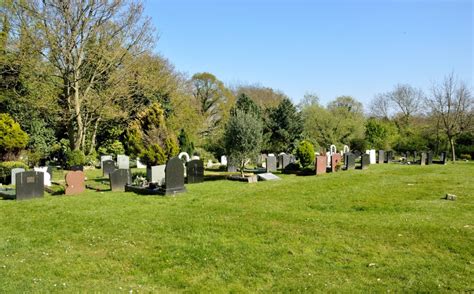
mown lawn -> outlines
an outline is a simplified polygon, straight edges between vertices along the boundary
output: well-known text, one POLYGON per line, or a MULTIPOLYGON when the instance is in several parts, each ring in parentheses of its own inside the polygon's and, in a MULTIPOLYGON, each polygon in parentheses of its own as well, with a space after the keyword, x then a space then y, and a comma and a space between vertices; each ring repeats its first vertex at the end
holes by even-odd
MULTIPOLYGON (((416 291, 421 292, 474 291, 474 164, 459 163, 445 166, 403 166, 395 164, 371 166, 369 170, 357 170, 317 176, 282 175, 283 181, 251 184, 221 180, 187 186, 188 193, 175 197, 148 197, 133 194, 89 191, 78 197, 47 196, 43 199, 21 202, 0 200, 0 292, 180 292, 237 292, 342 291, 347 292, 416 291), (448 192, 458 195, 456 202, 439 199, 448 192)), ((89 174, 90 180, 101 173, 95 171, 89 174)))

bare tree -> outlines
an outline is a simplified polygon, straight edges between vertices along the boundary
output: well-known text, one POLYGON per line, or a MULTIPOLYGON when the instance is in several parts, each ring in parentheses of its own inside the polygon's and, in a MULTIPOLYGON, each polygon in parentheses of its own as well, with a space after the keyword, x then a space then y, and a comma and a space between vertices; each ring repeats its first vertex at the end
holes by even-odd
POLYGON ((433 85, 431 96, 427 100, 428 104, 431 108, 434 115, 438 116, 439 119, 450 144, 453 163, 455 160, 455 140, 457 136, 471 127, 473 120, 474 113, 473 107, 474 101, 470 90, 465 83, 456 79, 453 74, 449 74, 441 83, 433 85))
POLYGON ((151 43, 152 37, 149 19, 143 16, 143 7, 141 2, 133 0, 72 0, 68 1, 56 0, 27 0, 16 3, 18 24, 29 36, 32 47, 44 57, 56 70, 55 75, 62 92, 59 98, 59 103, 62 107, 64 112, 64 120, 67 126, 71 149, 78 150, 85 150, 85 139, 88 130, 87 123, 100 123, 100 117, 87 118, 88 102, 94 102, 100 95, 104 85, 110 84, 108 81, 115 71, 120 68, 125 57, 130 55, 139 54, 151 43))
POLYGON ((369 108, 370 110, 370 114, 374 117, 382 118, 385 119, 389 119, 390 111, 392 104, 391 106, 391 101, 388 97, 387 94, 377 94, 371 102, 369 108))
POLYGON ((409 124, 409 120, 411 116, 419 111, 421 107, 424 100, 424 95, 422 91, 411 86, 406 84, 398 84, 393 91, 388 93, 387 97, 390 101, 396 105, 402 114, 405 126, 409 124))

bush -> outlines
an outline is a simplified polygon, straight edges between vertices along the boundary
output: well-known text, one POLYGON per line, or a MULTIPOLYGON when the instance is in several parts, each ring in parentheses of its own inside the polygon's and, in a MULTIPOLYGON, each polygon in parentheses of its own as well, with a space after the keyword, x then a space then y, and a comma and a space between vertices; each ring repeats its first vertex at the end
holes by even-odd
POLYGON ((83 165, 86 163, 86 160, 84 155, 82 151, 78 150, 73 150, 75 151, 68 151, 66 154, 67 160, 66 158, 66 163, 68 167, 74 166, 83 165))
POLYGON ((11 170, 15 168, 24 168, 26 171, 28 167, 25 163, 16 161, 8 161, 6 162, 1 162, 0 165, 0 181, 5 184, 10 184, 8 183, 7 182, 11 175, 11 170))
POLYGON ((471 160, 471 155, 469 154, 461 154, 460 159, 467 160, 471 160))
POLYGON ((303 167, 306 167, 310 165, 314 162, 315 157, 314 150, 314 146, 308 141, 304 140, 299 143, 297 147, 296 154, 299 159, 300 163, 303 167))
POLYGON ((22 130, 20 126, 9 114, 4 113, 0 115, 0 156, 4 158, 14 158, 18 152, 26 147, 28 143, 29 138, 27 134, 22 130))
POLYGON ((198 147, 199 148, 196 148, 194 153, 191 155, 194 155, 199 156, 202 161, 206 164, 208 160, 212 160, 213 162, 217 162, 217 160, 214 156, 213 154, 202 148, 198 147))

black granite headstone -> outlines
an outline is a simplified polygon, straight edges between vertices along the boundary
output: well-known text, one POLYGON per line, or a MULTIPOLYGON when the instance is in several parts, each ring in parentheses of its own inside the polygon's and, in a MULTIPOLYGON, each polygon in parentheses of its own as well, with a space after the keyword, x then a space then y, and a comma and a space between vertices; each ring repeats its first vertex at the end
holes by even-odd
POLYGON ((200 183, 204 181, 204 165, 202 160, 193 160, 188 162, 186 167, 187 181, 188 184, 195 183, 200 183))
POLYGON ((344 154, 344 168, 345 170, 354 169, 355 167, 355 162, 356 156, 352 153, 349 152, 344 154))
POLYGON ((84 169, 82 165, 73 165, 75 166, 70 166, 68 169, 68 170, 73 171, 83 171, 83 169, 84 169))
POLYGON ((426 164, 429 165, 431 165, 433 162, 433 153, 434 152, 431 151, 427 152, 426 164))
POLYGON ((378 164, 383 164, 385 160, 385 151, 383 150, 379 150, 378 153, 378 164))
POLYGON ((111 173, 116 170, 116 166, 114 161, 112 160, 106 160, 102 162, 103 166, 103 175, 104 177, 108 177, 110 173, 111 173))
POLYGON ((393 151, 386 151, 385 154, 385 158, 384 162, 386 163, 390 163, 393 159, 393 151))
POLYGON ((362 154, 361 157, 361 169, 367 169, 369 167, 370 163, 370 155, 368 154, 362 154))
POLYGON ((109 174, 110 185, 111 191, 125 191, 125 185, 130 184, 131 184, 132 180, 131 179, 131 173, 129 169, 117 169, 110 173, 109 174))
POLYGON ((16 200, 23 200, 35 198, 40 198, 44 196, 44 172, 26 171, 28 172, 23 172, 16 174, 16 200))
POLYGON ((440 156, 440 163, 444 165, 445 163, 446 165, 447 159, 447 152, 442 152, 440 156))
POLYGON ((165 187, 160 190, 161 194, 168 195, 172 195, 178 193, 186 192, 186 189, 184 185, 184 167, 181 160, 177 157, 169 159, 166 165, 165 172, 165 187))

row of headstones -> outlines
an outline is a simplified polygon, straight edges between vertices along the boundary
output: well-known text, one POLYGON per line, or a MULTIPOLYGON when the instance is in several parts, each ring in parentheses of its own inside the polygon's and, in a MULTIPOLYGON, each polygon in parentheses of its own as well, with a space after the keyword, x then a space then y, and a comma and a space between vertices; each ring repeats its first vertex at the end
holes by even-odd
MULTIPOLYGON (((257 165, 262 167, 266 169, 266 172, 274 172, 278 169, 285 169, 290 163, 294 163, 296 160, 295 156, 291 154, 281 153, 277 156, 273 154, 262 154, 258 156, 257 161, 257 165)), ((234 166, 227 163, 227 159, 224 155, 225 161, 221 161, 226 163, 228 172, 237 172, 237 167, 234 166)))

